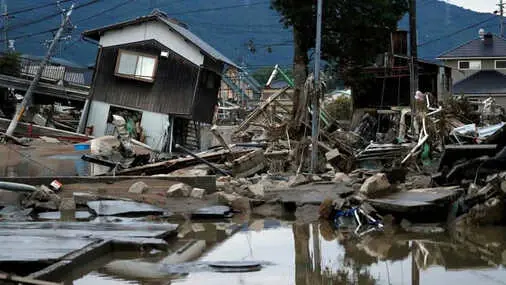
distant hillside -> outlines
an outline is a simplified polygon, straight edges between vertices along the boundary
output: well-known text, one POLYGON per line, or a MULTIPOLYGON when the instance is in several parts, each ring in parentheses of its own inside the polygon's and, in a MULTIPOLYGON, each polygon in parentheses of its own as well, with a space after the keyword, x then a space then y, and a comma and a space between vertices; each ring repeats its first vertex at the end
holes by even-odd
MULTIPOLYGON (((77 27, 73 34, 72 39, 60 45, 56 55, 85 65, 94 64, 97 47, 80 39, 80 33, 85 30, 102 26, 148 14, 153 8, 158 8, 186 23, 192 31, 239 64, 247 64, 252 69, 263 66, 276 64, 289 65, 292 59, 291 32, 283 28, 275 11, 270 10, 268 0, 107 0, 77 9, 72 16, 73 22, 77 27), (255 48, 255 53, 250 52, 255 48)), ((436 0, 418 1, 418 21, 419 43, 424 43, 448 34, 491 17, 491 14, 478 13, 436 0)), ((19 52, 42 55, 45 50, 44 41, 52 38, 52 34, 48 32, 33 36, 29 36, 58 27, 60 17, 53 17, 32 25, 25 24, 57 12, 55 5, 33 11, 15 14, 9 23, 9 38, 17 38, 16 47, 19 52)), ((458 34, 420 47, 420 55, 425 58, 433 58, 445 51, 477 36, 478 29, 482 27, 493 32, 498 32, 499 19, 494 19, 458 34)), ((9 0, 9 12, 53 2, 53 0, 9 0)), ((407 29, 408 21, 406 16, 400 23, 400 28, 407 29)), ((81 5, 91 0, 80 0, 75 3, 81 5)))

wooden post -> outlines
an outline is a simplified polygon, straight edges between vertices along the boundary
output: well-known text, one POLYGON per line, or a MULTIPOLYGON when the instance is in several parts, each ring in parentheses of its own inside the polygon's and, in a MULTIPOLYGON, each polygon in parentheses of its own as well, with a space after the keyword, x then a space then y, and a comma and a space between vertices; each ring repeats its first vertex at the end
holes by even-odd
POLYGON ((61 23, 61 24, 53 40, 50 45, 46 55, 39 67, 36 74, 24 96, 23 100, 19 109, 14 116, 5 134, 12 136, 19 121, 22 117, 26 108, 31 100, 34 91, 42 75, 44 69, 51 57, 54 49, 70 19, 74 6, 74 3, 67 12, 61 23))
POLYGON ((320 80, 319 76, 320 68, 321 44, 321 36, 322 14, 322 4, 323 0, 318 0, 317 7, 316 39, 315 56, 315 63, 314 78, 315 84, 315 94, 312 94, 312 142, 311 165, 311 171, 314 175, 317 171, 318 161, 318 148, 319 126, 320 108, 319 104, 320 88, 320 80))

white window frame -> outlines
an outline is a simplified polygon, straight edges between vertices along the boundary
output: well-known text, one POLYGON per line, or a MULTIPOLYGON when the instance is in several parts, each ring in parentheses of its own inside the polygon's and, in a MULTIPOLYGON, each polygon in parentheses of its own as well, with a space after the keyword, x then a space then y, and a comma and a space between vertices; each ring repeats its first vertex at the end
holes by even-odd
POLYGON ((146 54, 128 50, 120 49, 119 49, 117 57, 117 60, 114 73, 116 76, 126 78, 138 80, 148 82, 154 82, 155 76, 157 71, 158 63, 158 58, 156 55, 146 54), (137 66, 139 63, 139 59, 143 57, 152 59, 154 60, 154 64, 152 74, 151 76, 142 76, 134 74, 130 74, 120 73, 119 70, 120 65, 121 57, 124 53, 125 54, 137 56, 137 60, 135 69, 137 73, 137 66))
POLYGON ((501 70, 506 69, 506 67, 504 68, 498 68, 497 66, 497 62, 501 61, 502 62, 506 62, 506 59, 502 59, 504 60, 495 60, 494 63, 494 68, 497 69, 501 70))
POLYGON ((458 69, 461 70, 481 70, 482 68, 482 61, 480 60, 459 60, 458 63, 458 69), (461 68, 460 66, 461 62, 469 62, 469 68, 461 68), (473 63, 478 63, 479 67, 476 66, 476 64, 473 68, 473 63))

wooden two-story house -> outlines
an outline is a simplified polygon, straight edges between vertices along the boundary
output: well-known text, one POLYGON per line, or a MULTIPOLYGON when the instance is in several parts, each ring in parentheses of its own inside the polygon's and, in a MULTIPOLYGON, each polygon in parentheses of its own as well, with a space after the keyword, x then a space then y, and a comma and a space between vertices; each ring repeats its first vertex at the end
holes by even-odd
POLYGON ((506 41, 504 38, 488 33, 481 29, 479 33, 479 37, 463 44, 455 48, 440 55, 438 59, 443 61, 444 65, 452 68, 453 92, 454 95, 461 95, 477 101, 482 101, 487 98, 492 97, 501 105, 506 107, 506 41))
POLYGON ((172 146, 176 143, 197 149, 200 141, 199 136, 200 124, 211 124, 216 111, 222 72, 226 66, 239 67, 226 57, 194 34, 182 23, 157 10, 149 15, 119 23, 83 32, 84 39, 98 43, 98 52, 94 77, 90 93, 91 98, 86 118, 87 130, 96 136, 112 134, 114 128, 111 123, 113 114, 119 114, 125 117, 133 137, 144 141, 153 148, 164 151, 172 151, 172 146))

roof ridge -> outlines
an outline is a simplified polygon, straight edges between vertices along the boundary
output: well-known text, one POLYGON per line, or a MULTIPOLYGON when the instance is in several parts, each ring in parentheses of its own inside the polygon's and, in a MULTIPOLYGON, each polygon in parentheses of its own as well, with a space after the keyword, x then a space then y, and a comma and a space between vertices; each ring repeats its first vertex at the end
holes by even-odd
POLYGON ((444 55, 454 51, 477 40, 480 40, 480 38, 475 38, 459 45, 444 52, 439 55, 436 59, 438 58, 442 58, 444 55))

